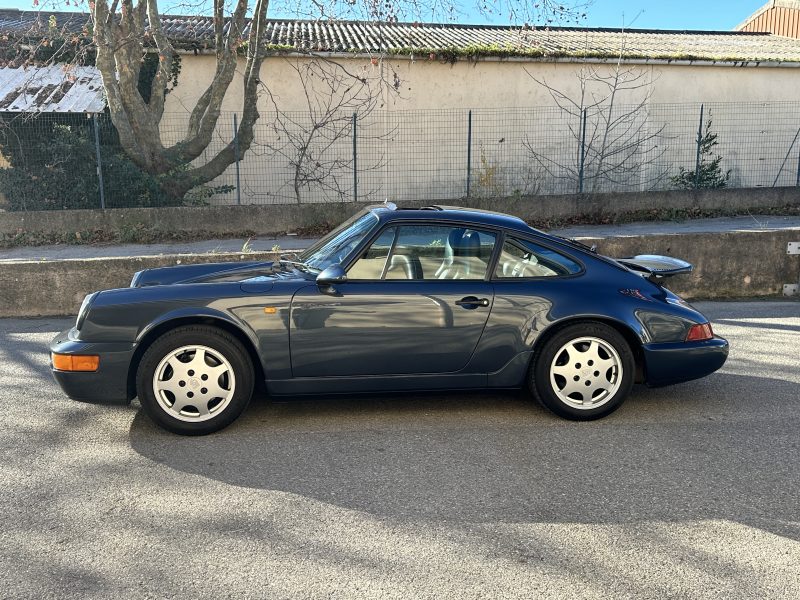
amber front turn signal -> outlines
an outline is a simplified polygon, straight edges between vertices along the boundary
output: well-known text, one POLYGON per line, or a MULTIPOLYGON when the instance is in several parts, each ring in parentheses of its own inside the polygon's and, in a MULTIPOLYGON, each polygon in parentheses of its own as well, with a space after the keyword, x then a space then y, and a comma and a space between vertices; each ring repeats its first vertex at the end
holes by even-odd
POLYGON ((52 353, 52 362, 54 369, 61 371, 75 371, 90 372, 97 371, 99 367, 99 356, 95 355, 67 355, 52 353))

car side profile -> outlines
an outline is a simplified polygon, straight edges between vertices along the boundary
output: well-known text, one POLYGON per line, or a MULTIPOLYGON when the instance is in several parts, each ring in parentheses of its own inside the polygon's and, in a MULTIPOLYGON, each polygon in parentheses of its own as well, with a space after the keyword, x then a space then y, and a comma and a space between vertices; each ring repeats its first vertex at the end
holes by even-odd
POLYGON ((92 292, 83 302, 74 327, 57 335, 50 345, 53 376, 71 399, 94 402, 129 402, 137 396, 144 410, 159 425, 179 434, 207 434, 228 426, 244 411, 258 383, 270 396, 420 390, 526 387, 546 408, 567 419, 588 420, 606 416, 619 407, 635 382, 661 386, 702 377, 722 367, 728 355, 728 341, 714 335, 708 319, 662 285, 666 277, 691 271, 691 264, 667 257, 646 256, 612 260, 579 243, 535 230, 518 218, 498 213, 450 207, 399 209, 388 203, 362 210, 305 251, 276 261, 186 265, 136 272, 129 288, 92 292))

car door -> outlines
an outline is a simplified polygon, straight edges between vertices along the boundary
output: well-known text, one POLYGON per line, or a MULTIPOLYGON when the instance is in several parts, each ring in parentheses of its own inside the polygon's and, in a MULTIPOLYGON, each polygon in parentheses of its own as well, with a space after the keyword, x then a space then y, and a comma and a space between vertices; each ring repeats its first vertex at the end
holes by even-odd
POLYGON ((481 337, 494 301, 493 286, 486 274, 493 255, 496 233, 457 225, 425 224, 401 224, 388 226, 349 267, 347 281, 330 287, 313 285, 300 289, 292 299, 290 331, 292 373, 294 377, 341 377, 456 373, 466 368, 481 337))

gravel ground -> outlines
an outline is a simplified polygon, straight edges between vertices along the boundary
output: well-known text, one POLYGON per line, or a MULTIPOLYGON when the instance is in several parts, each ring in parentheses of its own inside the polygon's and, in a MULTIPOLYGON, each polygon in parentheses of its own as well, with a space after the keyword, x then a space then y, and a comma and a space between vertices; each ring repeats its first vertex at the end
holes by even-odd
POLYGON ((272 402, 258 398, 238 422, 218 435, 182 439, 155 428, 138 408, 82 404, 66 400, 48 374, 45 345, 55 332, 69 326, 68 319, 0 320, 0 596, 8 598, 79 597, 394 598, 799 598, 800 590, 800 303, 702 303, 718 332, 732 341, 732 355, 724 370, 698 382, 654 390, 637 387, 629 401, 607 420, 581 424, 558 420, 519 393, 374 396, 272 402))

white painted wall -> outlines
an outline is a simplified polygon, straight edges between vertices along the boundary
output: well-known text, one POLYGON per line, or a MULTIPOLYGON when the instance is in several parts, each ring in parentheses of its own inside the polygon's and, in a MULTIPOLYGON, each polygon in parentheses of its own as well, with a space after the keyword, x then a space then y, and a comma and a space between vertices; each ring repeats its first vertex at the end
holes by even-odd
MULTIPOLYGON (((549 92, 534 77, 576 99, 580 88, 577 72, 591 67, 607 74, 615 65, 502 60, 459 61, 452 65, 425 57, 390 59, 376 65, 362 56, 337 58, 348 70, 373 82, 399 80, 397 92, 382 91, 381 107, 359 126, 359 199, 455 198, 466 191, 467 110, 473 109, 472 190, 479 193, 574 191, 574 182, 557 182, 530 157, 526 144, 560 163, 577 164, 578 148, 574 133, 578 124, 555 108, 549 92)), ((798 102, 800 67, 660 64, 636 65, 652 84, 648 87, 621 95, 618 104, 636 103, 649 91, 649 122, 652 130, 662 131, 662 140, 650 149, 658 164, 643 168, 637 177, 639 188, 648 186, 655 174, 675 175, 679 164, 694 169, 694 145, 701 102, 706 104, 720 138, 719 152, 732 172, 732 185, 748 186, 770 185, 780 170, 779 184, 794 184, 800 143, 789 149, 800 125, 798 110, 798 102), (735 107, 714 104, 735 102, 755 104, 735 107)), ((278 134, 270 127, 273 104, 264 93, 259 104, 263 116, 258 125, 256 143, 240 165, 243 203, 294 202, 293 192, 287 184, 293 173, 287 158, 273 155, 261 144, 271 141, 275 145, 278 134)), ((214 56, 183 56, 179 86, 167 97, 167 114, 162 132, 165 143, 177 140, 182 133, 185 116, 214 75, 214 56)), ((274 57, 265 61, 261 77, 280 110, 304 110, 302 86, 289 62, 306 59, 274 57)), ((307 190, 302 201, 351 199, 352 175, 346 166, 340 176, 348 192, 344 198, 319 189, 307 190)), ((226 97, 223 111, 241 112, 241 78, 237 76, 226 97)), ((220 120, 217 143, 222 145, 231 139, 230 114, 220 120)), ((330 152, 351 155, 352 139, 338 141, 330 152)), ((217 183, 233 184, 236 178, 232 167, 217 183)), ((236 196, 230 193, 217 201, 232 202, 236 196)))

